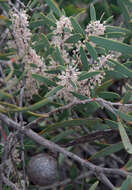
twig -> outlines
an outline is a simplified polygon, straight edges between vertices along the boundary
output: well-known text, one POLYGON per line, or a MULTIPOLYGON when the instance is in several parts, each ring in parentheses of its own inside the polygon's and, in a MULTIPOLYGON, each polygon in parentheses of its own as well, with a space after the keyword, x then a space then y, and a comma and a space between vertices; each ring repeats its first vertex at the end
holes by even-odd
POLYGON ((93 132, 81 137, 79 137, 76 139, 70 142, 69 142, 63 146, 65 147, 74 145, 79 144, 85 143, 100 139, 100 138, 104 138, 112 135, 115 133, 118 133, 118 130, 114 129, 106 129, 108 130, 101 131, 97 131, 93 132))
POLYGON ((19 190, 14 183, 12 183, 9 179, 5 177, 3 173, 2 172, 1 176, 4 183, 9 187, 14 190, 19 190))
POLYGON ((77 105, 84 104, 92 102, 96 102, 95 101, 99 103, 99 104, 115 114, 116 116, 117 114, 115 110, 117 110, 112 106, 121 106, 130 107, 128 108, 132 107, 132 104, 123 104, 119 102, 115 103, 114 101, 114 103, 109 101, 107 101, 101 98, 91 98, 89 99, 84 100, 78 101, 80 100, 75 100, 71 103, 68 104, 55 109, 47 113, 43 116, 42 114, 42 117, 40 117, 33 121, 29 123, 26 127, 28 127, 28 128, 36 124, 40 121, 51 116, 55 113, 60 111, 65 110, 77 105))

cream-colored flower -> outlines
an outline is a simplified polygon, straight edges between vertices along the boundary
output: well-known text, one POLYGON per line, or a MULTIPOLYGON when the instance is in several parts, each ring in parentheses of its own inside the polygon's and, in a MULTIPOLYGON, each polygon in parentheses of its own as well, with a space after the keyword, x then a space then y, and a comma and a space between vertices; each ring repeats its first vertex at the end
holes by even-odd
POLYGON ((88 36, 91 36, 96 35, 94 36, 104 35, 104 33, 106 26, 105 28, 104 24, 101 24, 99 20, 95 21, 91 21, 90 24, 88 24, 85 30, 85 31, 88 36))
MULTIPOLYGON (((30 45, 31 37, 32 34, 29 28, 27 27, 29 26, 28 17, 25 10, 20 10, 20 12, 10 11, 10 15, 12 23, 12 28, 15 41, 15 42, 16 48, 18 52, 18 61, 19 59, 23 60, 20 62, 24 63, 24 68, 26 71, 25 91, 24 95, 28 98, 32 98, 32 95, 38 93, 39 83, 36 82, 34 78, 32 78, 32 74, 37 74, 44 75, 45 73, 46 67, 44 61, 36 52, 30 45), (35 66, 36 67, 32 67, 31 64, 34 64, 35 66)), ((18 88, 22 87, 21 86, 21 81, 18 85, 18 88)), ((10 43, 7 45, 11 45, 13 43, 10 43)))
POLYGON ((59 73, 58 77, 60 80, 61 81, 57 82, 57 84, 63 86, 63 88, 57 92, 57 95, 61 98, 63 98, 68 101, 72 101, 74 97, 72 95, 70 92, 73 91, 73 92, 77 91, 78 81, 77 82, 78 76, 81 73, 74 68, 75 67, 67 66, 66 71, 63 71, 60 75, 59 73))

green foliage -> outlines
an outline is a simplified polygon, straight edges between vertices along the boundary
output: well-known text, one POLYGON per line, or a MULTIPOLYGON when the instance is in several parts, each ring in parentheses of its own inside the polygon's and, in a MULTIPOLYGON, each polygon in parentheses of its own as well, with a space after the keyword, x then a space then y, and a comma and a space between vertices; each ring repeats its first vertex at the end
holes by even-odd
MULTIPOLYGON (((115 166, 131 172, 132 166, 131 153, 132 155, 132 146, 131 141, 132 131, 131 127, 132 121, 132 89, 131 85, 132 73, 132 21, 131 12, 132 4, 131 0, 106 0, 102 1, 90 0, 71 0, 67 1, 61 0, 56 1, 50 0, 36 1, 38 0, 17 2, 19 6, 15 7, 15 1, 11 1, 12 5, 6 0, 0 0, 0 60, 0 112, 6 115, 10 118, 23 124, 25 128, 34 122, 35 126, 31 125, 33 131, 55 143, 78 155, 82 158, 102 167, 108 167, 114 169, 111 163, 116 163, 115 166), (105 132, 106 129, 112 130, 116 130, 115 137, 114 135, 108 138, 96 136, 97 132, 105 132), (22 6, 26 11, 25 17, 21 17, 19 25, 15 26, 15 18, 21 16, 22 6), (86 137, 87 133, 95 138, 91 142, 86 137), (72 143, 77 141, 76 145, 65 147, 68 143, 72 143), (13 18, 11 11, 16 12, 13 18), (83 145, 79 142, 83 139, 83 145), (124 151, 127 156, 124 158, 124 151), (23 22, 27 18, 26 23, 23 22)), ((87 177, 81 166, 72 160, 65 159, 64 155, 60 154, 58 159, 59 167, 62 163, 65 171, 62 180, 67 180, 64 189, 88 189, 90 190, 103 189, 102 180, 97 174, 91 175, 87 177)), ((25 162, 27 163, 32 155, 45 151, 45 147, 36 145, 34 141, 24 136, 23 145, 18 141, 17 149, 25 149, 25 162)), ((3 155, 5 150, 3 129, 8 139, 15 132, 9 126, 0 121, 1 143, 0 150, 0 154, 3 155)), ((129 175, 125 180, 118 176, 120 182, 122 179, 122 185, 114 189, 121 190, 131 189, 132 180, 129 175)), ((17 184, 21 181, 13 173, 9 174, 10 180, 17 184)), ((24 164, 18 167, 14 168, 22 174, 24 164)), ((35 189, 35 185, 29 185, 28 189, 35 189)), ((108 189, 108 183, 105 183, 105 189, 108 189)), ((16 131, 20 136, 20 130, 16 131)), ((3 188, 8 189, 4 184, 3 188)), ((10 159, 10 153, 14 147, 9 152, 10 159)))

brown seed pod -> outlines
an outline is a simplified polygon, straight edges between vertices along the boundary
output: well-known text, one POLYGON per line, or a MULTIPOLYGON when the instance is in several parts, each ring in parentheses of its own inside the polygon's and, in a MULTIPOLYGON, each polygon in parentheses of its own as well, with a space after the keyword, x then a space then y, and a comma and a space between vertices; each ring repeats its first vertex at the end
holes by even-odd
POLYGON ((45 153, 43 153, 32 157, 28 164, 27 171, 28 176, 30 181, 31 181, 35 184, 40 186, 44 186, 52 184, 57 180, 57 161, 51 156, 45 153))

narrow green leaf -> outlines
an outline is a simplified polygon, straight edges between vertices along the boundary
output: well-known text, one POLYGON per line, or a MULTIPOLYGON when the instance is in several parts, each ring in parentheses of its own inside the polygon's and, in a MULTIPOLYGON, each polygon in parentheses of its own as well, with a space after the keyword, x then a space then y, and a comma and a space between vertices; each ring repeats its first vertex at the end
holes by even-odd
POLYGON ((46 2, 48 5, 57 16, 60 17, 62 15, 60 10, 56 2, 52 0, 45 0, 43 1, 47 1, 46 2))
POLYGON ((34 104, 27 107, 18 107, 13 109, 9 109, 9 111, 14 112, 24 112, 37 110, 47 104, 53 100, 50 98, 46 98, 34 104))
POLYGON ((3 99, 12 98, 14 97, 10 94, 1 90, 0 91, 0 100, 3 99))
POLYGON ((124 1, 120 0, 117 0, 117 4, 118 3, 120 7, 124 18, 124 21, 128 27, 130 23, 129 22, 131 19, 131 17, 128 10, 127 6, 126 6, 124 1))
POLYGON ((126 166, 123 166, 124 169, 128 171, 132 170, 132 158, 130 158, 126 164, 124 165, 126 166))
POLYGON ((116 80, 123 79, 127 79, 128 77, 120 72, 118 72, 114 70, 115 71, 109 71, 107 70, 105 71, 106 75, 106 79, 108 80, 112 79, 116 80))
POLYGON ((128 92, 127 90, 123 98, 122 99, 122 103, 124 104, 128 103, 130 99, 132 96, 132 92, 128 90, 128 92))
POLYGON ((32 74, 32 77, 41 82, 46 84, 47 85, 52 86, 56 86, 56 83, 53 81, 43 76, 36 74, 32 74))
POLYGON ((91 21, 96 21, 96 12, 94 7, 92 3, 90 5, 90 15, 91 21))
POLYGON ((88 42, 86 42, 86 46, 91 57, 95 60, 97 60, 98 56, 97 57, 97 53, 94 47, 88 42))
POLYGON ((106 28, 105 32, 107 33, 111 33, 115 32, 124 33, 127 35, 128 35, 132 34, 132 31, 128 29, 119 27, 117 26, 106 26, 106 28))
POLYGON ((113 80, 111 79, 109 80, 108 80, 103 83, 102 84, 101 86, 97 87, 95 91, 95 95, 98 95, 98 93, 103 91, 107 89, 113 82, 113 80))
POLYGON ((97 94, 99 95, 99 96, 104 99, 109 100, 111 101, 115 99, 119 99, 120 97, 120 95, 116 93, 113 92, 103 91, 97 94))
POLYGON ((52 55, 54 60, 59 62, 60 64, 60 65, 64 66, 65 64, 64 60, 57 46, 56 49, 56 50, 53 55, 52 55))
POLYGON ((105 123, 111 128, 115 129, 116 128, 117 130, 118 126, 118 123, 115 121, 107 119, 105 119, 105 123))
POLYGON ((99 72, 101 71, 96 71, 92 72, 87 72, 83 74, 79 75, 78 81, 84 80, 95 76, 101 73, 99 72))
POLYGON ((81 26, 80 26, 76 20, 72 17, 70 18, 73 28, 74 28, 74 32, 77 33, 79 33, 83 35, 84 37, 85 35, 85 33, 81 26))
POLYGON ((76 43, 80 40, 81 40, 83 36, 81 34, 77 33, 78 34, 75 34, 69 37, 65 42, 66 43, 76 43))
POLYGON ((132 115, 126 114, 117 110, 116 109, 116 113, 120 116, 119 117, 125 121, 130 122, 132 122, 132 115))
POLYGON ((38 43, 37 41, 33 47, 36 48, 34 49, 39 51, 40 50, 44 50, 44 48, 47 48, 48 51, 51 47, 50 44, 46 35, 42 34, 41 35, 41 40, 38 41, 38 43))
MULTIPOLYGON (((56 143, 61 140, 62 140, 69 135, 72 135, 74 132, 74 130, 67 130, 65 131, 60 133, 52 138, 51 140, 56 143)), ((42 134, 42 133, 41 132, 41 134, 42 134)))
POLYGON ((90 188, 89 190, 96 190, 96 188, 99 183, 99 181, 96 181, 90 188))
POLYGON ((113 60, 111 60, 112 64, 113 62, 115 66, 114 67, 114 68, 116 71, 121 73, 125 75, 130 78, 132 78, 132 71, 122 64, 119 63, 113 60))
POLYGON ((64 87, 62 86, 58 86, 54 88, 45 95, 45 97, 49 97, 55 95, 53 94, 57 94, 55 93, 64 87))
POLYGON ((53 20, 51 20, 47 17, 44 15, 43 14, 43 19, 39 19, 35 21, 31 21, 29 25, 30 29, 33 29, 44 26, 46 25, 55 27, 57 25, 53 22, 51 21, 53 20))
POLYGON ((121 143, 116 143, 118 144, 114 144, 110 145, 96 153, 89 158, 89 160, 96 159, 101 158, 99 157, 104 157, 110 155, 123 149, 123 144, 121 143))
MULTIPOLYGON (((44 98, 44 99, 32 105, 27 107, 27 111, 28 110, 32 111, 37 110, 47 104, 53 100, 50 98, 44 98)), ((25 110, 26 112, 26 109, 25 110)), ((22 109, 22 111, 23 111, 23 110, 22 109)))
POLYGON ((107 39, 102 37, 92 36, 90 36, 89 39, 96 44, 107 49, 123 53, 125 55, 127 55, 132 56, 132 46, 128 45, 124 43, 119 42, 114 40, 107 39))
POLYGON ((107 37, 110 38, 120 38, 125 36, 125 33, 119 32, 109 32, 111 33, 107 33, 107 37))
POLYGON ((38 19, 40 20, 30 22, 29 26, 31 30, 32 29, 37 28, 38 27, 46 25, 45 24, 43 19, 38 19))
POLYGON ((125 180, 120 188, 120 190, 131 190, 132 181, 132 177, 131 176, 127 176, 126 180, 125 180))
POLYGON ((88 64, 88 62, 86 54, 83 48, 81 46, 80 49, 80 53, 81 59, 83 70, 87 71, 89 67, 88 64))
POLYGON ((88 96, 86 96, 73 92, 71 92, 73 95, 74 96, 81 100, 89 99, 88 98, 88 96))
POLYGON ((43 21, 46 25, 56 27, 56 24, 52 19, 45 15, 41 12, 40 14, 42 19, 43 19, 43 21))
POLYGON ((38 1, 37 0, 33 0, 29 2, 28 6, 30 9, 35 7, 36 6, 37 6, 38 1))
POLYGON ((87 119, 76 119, 63 121, 50 125, 46 126, 44 130, 45 131, 47 132, 51 130, 63 127, 65 128, 66 127, 70 127, 75 126, 75 127, 79 125, 90 125, 90 126, 99 122, 98 118, 97 120, 93 120, 88 118, 89 119, 85 118, 87 119))
POLYGON ((118 123, 120 135, 121 136, 122 142, 126 151, 130 154, 132 154, 132 145, 128 136, 125 130, 125 128, 121 122, 118 123))

